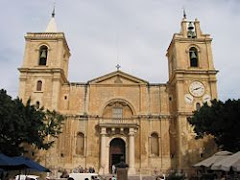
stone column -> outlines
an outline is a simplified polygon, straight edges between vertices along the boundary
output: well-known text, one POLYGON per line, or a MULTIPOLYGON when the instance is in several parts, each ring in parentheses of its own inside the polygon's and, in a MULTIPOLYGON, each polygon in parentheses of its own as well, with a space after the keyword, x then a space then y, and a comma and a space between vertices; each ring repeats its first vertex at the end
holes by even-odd
POLYGON ((107 157, 105 156, 106 154, 106 127, 102 127, 101 130, 101 134, 100 132, 101 138, 101 145, 100 160, 100 167, 99 174, 103 175, 104 174, 108 172, 105 172, 105 170, 107 166, 106 161, 107 157))
POLYGON ((128 173, 130 174, 134 174, 136 173, 135 170, 135 148, 134 135, 135 131, 134 133, 134 128, 130 128, 129 131, 129 169, 128 173))

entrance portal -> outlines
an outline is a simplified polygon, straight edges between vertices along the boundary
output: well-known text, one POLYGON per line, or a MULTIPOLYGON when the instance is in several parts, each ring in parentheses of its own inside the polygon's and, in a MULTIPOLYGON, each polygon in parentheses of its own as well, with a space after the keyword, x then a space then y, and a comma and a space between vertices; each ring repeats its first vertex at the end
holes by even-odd
POLYGON ((110 143, 110 151, 109 156, 110 154, 109 161, 109 169, 111 173, 112 171, 112 165, 116 165, 122 161, 126 162, 125 161, 125 142, 120 138, 117 138, 113 139, 110 143))

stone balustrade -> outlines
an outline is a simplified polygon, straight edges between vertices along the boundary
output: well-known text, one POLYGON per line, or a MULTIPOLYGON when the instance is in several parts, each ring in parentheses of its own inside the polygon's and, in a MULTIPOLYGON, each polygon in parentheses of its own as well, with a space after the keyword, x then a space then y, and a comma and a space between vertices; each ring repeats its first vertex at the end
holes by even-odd
POLYGON ((99 119, 99 125, 102 126, 110 127, 115 126, 128 126, 126 127, 133 126, 137 126, 139 125, 139 121, 138 119, 130 118, 108 118, 110 119, 106 118, 107 119, 103 118, 105 119, 99 119))
POLYGON ((64 33, 51 33, 46 32, 42 33, 27 33, 27 38, 64 38, 64 33))

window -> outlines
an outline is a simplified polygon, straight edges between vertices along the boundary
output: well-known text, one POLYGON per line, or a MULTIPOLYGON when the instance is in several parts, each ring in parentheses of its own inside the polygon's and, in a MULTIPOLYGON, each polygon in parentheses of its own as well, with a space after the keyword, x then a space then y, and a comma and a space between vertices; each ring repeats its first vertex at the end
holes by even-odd
POLYGON ((198 101, 196 104, 196 110, 199 111, 201 107, 201 105, 198 101))
POLYGON ((84 155, 84 134, 80 132, 77 134, 76 141, 76 154, 80 155, 84 155))
POLYGON ((123 109, 120 107, 115 107, 113 108, 112 117, 115 118, 123 118, 123 109))
POLYGON ((198 53, 196 48, 195 47, 191 47, 189 51, 190 66, 191 67, 198 67, 198 53))
POLYGON ((37 80, 37 85, 36 90, 38 91, 42 91, 42 81, 40 79, 38 82, 37 80))
POLYGON ((48 50, 47 46, 44 45, 40 47, 39 54, 39 65, 46 65, 47 64, 47 60, 48 50))
POLYGON ((158 134, 156 133, 152 133, 151 136, 151 155, 158 156, 159 156, 159 141, 158 134))

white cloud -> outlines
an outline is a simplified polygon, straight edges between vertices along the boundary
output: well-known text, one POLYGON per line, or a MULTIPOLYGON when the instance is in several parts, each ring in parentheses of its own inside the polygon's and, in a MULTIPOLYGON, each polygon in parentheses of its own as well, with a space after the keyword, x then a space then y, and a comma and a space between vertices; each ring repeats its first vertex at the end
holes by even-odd
MULTIPOLYGON (((64 31, 72 54, 69 67, 69 81, 84 82, 107 73, 114 71, 117 63, 120 63, 122 70, 151 82, 166 83, 168 76, 167 60, 165 54, 173 34, 179 32, 182 15, 182 8, 184 5, 189 19, 193 20, 197 17, 200 21, 203 33, 209 33, 213 38, 213 44, 212 46, 215 66, 220 72, 218 75, 218 84, 219 98, 224 100, 228 98, 239 98, 240 94, 240 84, 236 82, 240 79, 240 73, 238 73, 240 68, 239 41, 238 35, 240 31, 240 0, 203 0, 199 1, 179 0, 103 0, 87 0, 83 1, 75 0, 63 0, 57 1, 56 10, 56 19, 59 30, 64 31)), ((16 0, 6 1, 0 1, 2 22, 0 37, 0 76, 1 74, 0 88, 4 88, 8 90, 11 95, 16 96, 18 91, 18 77, 17 68, 21 66, 24 48, 24 35, 28 32, 37 32, 44 31, 48 23, 51 14, 53 1, 29 0, 20 1, 16 0)))

